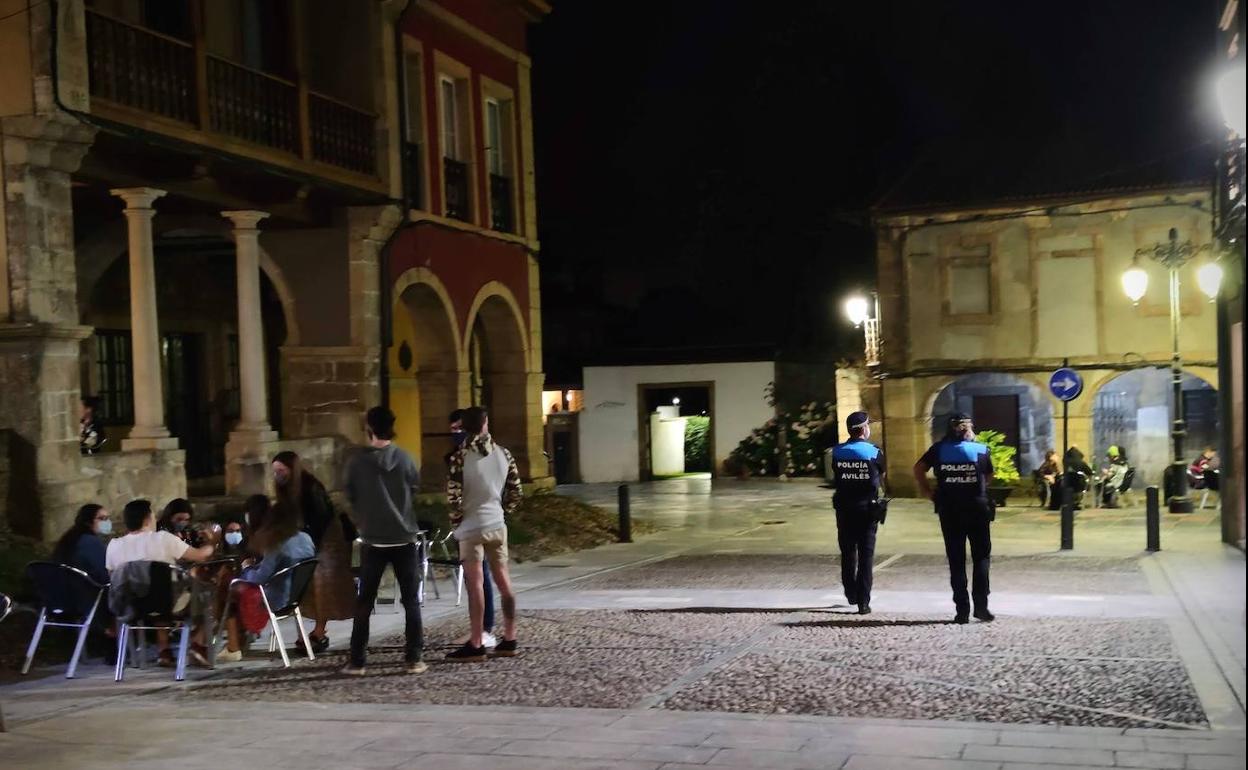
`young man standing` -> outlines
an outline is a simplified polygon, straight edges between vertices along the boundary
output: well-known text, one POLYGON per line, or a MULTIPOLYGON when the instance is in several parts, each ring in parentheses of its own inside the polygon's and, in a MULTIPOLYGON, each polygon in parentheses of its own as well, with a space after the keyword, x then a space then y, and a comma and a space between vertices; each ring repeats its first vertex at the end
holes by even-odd
MULTIPOLYGON (((494 634, 495 614, 493 587, 488 562, 482 562, 483 590, 483 630, 482 643, 487 649, 497 647, 497 640, 494 634)), ((448 472, 448 478, 453 457, 464 445, 468 437, 463 427, 464 409, 456 409, 449 416, 449 427, 452 443, 451 449, 444 457, 448 472)), ((471 640, 470 635, 459 640, 458 644, 464 644, 471 640)))
POLYGON ((488 560, 500 595, 504 621, 503 634, 492 654, 499 657, 514 657, 517 652, 515 621, 515 597, 509 578, 506 516, 514 512, 522 498, 521 482, 516 464, 510 452, 494 443, 488 431, 488 415, 481 406, 465 409, 461 421, 468 440, 451 456, 447 492, 467 585, 471 625, 470 638, 463 646, 447 655, 449 662, 476 662, 485 660, 486 652, 483 643, 483 562, 488 560))
POLYGON ((370 619, 381 578, 388 564, 393 567, 406 617, 405 673, 422 674, 428 667, 422 660, 423 636, 421 613, 417 591, 420 567, 418 547, 419 526, 412 506, 414 491, 419 485, 419 471, 411 456, 393 443, 395 416, 388 408, 378 406, 368 410, 366 417, 367 447, 350 460, 347 468, 346 491, 361 541, 359 586, 351 639, 350 660, 341 673, 356 676, 364 676, 370 619))

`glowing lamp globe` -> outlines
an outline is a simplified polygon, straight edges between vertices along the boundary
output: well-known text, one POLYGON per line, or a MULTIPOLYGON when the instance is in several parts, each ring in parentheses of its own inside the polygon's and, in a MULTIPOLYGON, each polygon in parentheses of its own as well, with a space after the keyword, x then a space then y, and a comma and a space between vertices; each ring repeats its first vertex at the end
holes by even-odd
POLYGON ((1198 269, 1196 276, 1198 285, 1202 292, 1212 301, 1216 300, 1223 277, 1223 270, 1220 264, 1216 262, 1207 262, 1198 269))
POLYGON ((1245 76, 1245 68, 1240 66, 1222 75, 1217 85, 1217 93, 1219 104, 1225 124, 1242 139, 1248 136, 1248 127, 1246 123, 1245 89, 1246 85, 1245 76))
POLYGON ((845 305, 845 312, 849 320, 855 327, 859 327, 868 317, 869 307, 867 299, 862 296, 853 296, 846 300, 845 305))
POLYGON ((1148 281, 1148 275, 1146 271, 1137 265, 1127 270, 1122 277, 1122 285, 1125 293, 1133 304, 1138 304, 1147 291, 1148 281))

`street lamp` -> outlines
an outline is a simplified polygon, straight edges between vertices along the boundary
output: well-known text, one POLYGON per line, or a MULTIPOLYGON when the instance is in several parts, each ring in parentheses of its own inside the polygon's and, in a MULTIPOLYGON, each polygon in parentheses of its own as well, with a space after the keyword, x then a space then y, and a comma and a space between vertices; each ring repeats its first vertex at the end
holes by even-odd
POLYGON ((880 350, 881 344, 879 322, 879 302, 877 293, 872 291, 872 302, 860 294, 853 295, 846 299, 844 306, 846 315, 855 328, 864 328, 866 366, 875 367, 880 365, 880 350))
MULTIPOLYGON (((1136 305, 1147 291, 1147 275, 1140 265, 1141 258, 1149 258, 1165 267, 1169 274, 1170 321, 1172 341, 1172 361, 1171 366, 1174 408, 1172 435, 1173 443, 1173 457, 1171 467, 1172 494, 1168 509, 1173 513, 1190 513, 1193 509, 1191 501, 1187 497, 1187 484, 1183 440, 1186 434, 1182 398, 1182 365, 1179 336, 1181 319, 1179 270, 1196 256, 1210 248, 1208 244, 1194 245, 1190 240, 1179 243, 1177 229, 1170 228, 1168 240, 1150 247, 1136 250, 1132 267, 1123 276, 1124 291, 1136 305)), ((1197 274, 1202 291, 1212 298, 1217 295, 1221 269, 1216 262, 1209 262, 1197 274), (1207 289, 1205 280, 1210 281, 1207 289), (1213 281, 1216 272, 1217 282, 1213 281)))

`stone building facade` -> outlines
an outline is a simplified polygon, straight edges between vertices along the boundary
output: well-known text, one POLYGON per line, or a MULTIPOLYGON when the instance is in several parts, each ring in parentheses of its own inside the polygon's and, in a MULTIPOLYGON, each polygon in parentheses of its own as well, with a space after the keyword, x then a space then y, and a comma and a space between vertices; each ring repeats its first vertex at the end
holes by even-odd
MULTIPOLYGON (((135 496, 162 505, 175 495, 239 495, 266 490, 268 458, 292 448, 331 486, 345 450, 362 439, 364 410, 390 398, 404 425, 423 425, 404 440, 419 453, 434 421, 415 418, 388 375, 423 376, 402 363, 432 357, 423 315, 407 316, 408 335, 391 348, 403 295, 396 284, 450 287, 465 340, 473 324, 496 327, 482 366, 457 347, 454 372, 468 375, 447 403, 470 403, 473 386, 488 394, 516 446, 541 445, 541 426, 529 435, 528 406, 540 396, 540 342, 525 26, 549 10, 540 0, 465 0, 440 4, 394 0, 312 0, 289 4, 65 0, 27 5, 0 18, 0 456, 1 519, 16 533, 48 539, 60 534, 80 504, 94 500, 116 509, 135 496), (445 47, 464 63, 477 48, 511 63, 514 75, 490 75, 506 87, 478 105, 464 100, 462 117, 488 115, 497 137, 503 96, 512 144, 494 176, 511 180, 512 217, 448 218, 436 194, 412 195, 439 183, 436 142, 412 142, 407 70, 414 41, 431 58, 445 47), (108 442, 98 455, 81 456, 76 436, 82 396, 97 396, 108 442), (503 245, 512 251, 483 264, 457 242, 410 248, 424 223, 440 232, 503 245)), ((494 160, 481 124, 462 151, 477 153, 476 205, 484 213, 507 192, 485 167, 494 160)), ((546 476, 540 452, 525 466, 532 478, 546 476)), ((443 374, 431 372, 422 386, 435 393, 443 374)), ((442 93, 431 69, 425 94, 442 93)), ((495 87, 474 74, 473 89, 495 87)), ((429 110, 429 134, 441 115, 429 110)))
MULTIPOLYGON (((897 494, 914 494, 911 466, 943 427, 945 413, 971 411, 979 428, 1002 429, 1017 448, 1024 477, 1043 460, 1045 450, 1063 448, 1062 405, 1048 390, 1049 373, 1066 363, 1080 372, 1085 384, 1082 395, 1069 404, 1068 443, 1082 448, 1095 466, 1109 443, 1135 441, 1133 463, 1142 465, 1139 484, 1156 484, 1168 458, 1169 434, 1167 395, 1171 341, 1166 271, 1148 260, 1142 262, 1150 277, 1148 294, 1135 307, 1121 288, 1121 275, 1132 265, 1137 250, 1167 240, 1170 228, 1199 247, 1212 239, 1210 189, 1200 184, 1140 190, 1039 197, 975 206, 913 206, 877 210, 876 221, 882 357, 873 386, 863 391, 877 413, 883 414, 891 490, 897 494)), ((1209 443, 1216 443, 1216 308, 1196 287, 1197 260, 1181 271, 1181 350, 1185 368, 1184 403, 1193 411, 1209 407, 1209 443)), ((1188 450, 1193 457, 1201 450, 1189 439, 1188 450)))

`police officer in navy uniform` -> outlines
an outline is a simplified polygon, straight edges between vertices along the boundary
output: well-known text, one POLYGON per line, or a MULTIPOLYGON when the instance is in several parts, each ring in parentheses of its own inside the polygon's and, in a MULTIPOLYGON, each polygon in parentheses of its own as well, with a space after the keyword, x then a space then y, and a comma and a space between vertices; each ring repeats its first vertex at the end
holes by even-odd
POLYGON ((988 608, 990 555, 991 551, 990 524, 994 514, 986 492, 994 473, 987 446, 974 440, 973 421, 969 415, 958 413, 950 417, 945 437, 931 446, 913 467, 919 491, 934 502, 939 519, 950 570, 950 579, 956 611, 954 622, 961 624, 969 622, 972 600, 974 617, 985 622, 995 618, 988 608), (967 540, 970 544, 973 575, 971 593, 968 598, 965 562, 967 540), (938 481, 934 494, 926 474, 931 469, 938 481))
POLYGON ((845 422, 850 439, 832 449, 834 495, 833 499, 841 554, 842 581, 846 597, 851 605, 857 605, 860 614, 869 614, 872 583, 872 570, 878 523, 877 512, 884 473, 884 460, 881 450, 869 442, 870 428, 868 414, 860 411, 851 414, 845 422))

